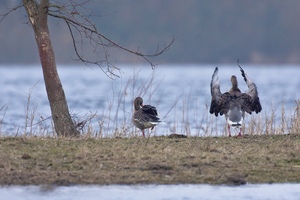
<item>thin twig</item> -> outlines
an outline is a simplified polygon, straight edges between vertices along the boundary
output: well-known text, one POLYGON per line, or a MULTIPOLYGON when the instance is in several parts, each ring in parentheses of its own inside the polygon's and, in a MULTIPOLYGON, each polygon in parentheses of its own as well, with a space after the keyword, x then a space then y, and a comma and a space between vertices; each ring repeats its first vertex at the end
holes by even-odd
POLYGON ((92 15, 91 11, 87 16, 83 14, 79 11, 79 7, 86 10, 83 4, 89 2, 88 0, 78 4, 71 1, 71 5, 64 5, 60 6, 56 4, 50 4, 48 9, 48 15, 65 21, 68 27, 72 40, 75 52, 79 60, 86 64, 91 64, 98 65, 103 71, 106 75, 115 77, 119 77, 114 71, 115 69, 119 71, 119 69, 109 62, 109 55, 106 49, 108 47, 113 47, 118 48, 124 51, 137 56, 141 57, 150 64, 153 69, 156 65, 150 60, 151 57, 155 57, 160 55, 169 49, 174 42, 174 36, 170 42, 165 44, 162 49, 158 44, 156 51, 151 54, 147 54, 140 52, 139 48, 135 51, 125 47, 115 42, 98 31, 94 23, 89 20, 92 15), (83 47, 83 38, 89 39, 91 47, 95 48, 94 49, 94 53, 99 54, 98 46, 102 46, 104 53, 104 59, 102 60, 94 61, 84 58, 82 53, 80 53, 77 45, 78 43, 75 38, 74 31, 77 31, 79 34, 81 47, 83 47), (105 71, 103 67, 103 63, 105 63, 107 67, 105 71))

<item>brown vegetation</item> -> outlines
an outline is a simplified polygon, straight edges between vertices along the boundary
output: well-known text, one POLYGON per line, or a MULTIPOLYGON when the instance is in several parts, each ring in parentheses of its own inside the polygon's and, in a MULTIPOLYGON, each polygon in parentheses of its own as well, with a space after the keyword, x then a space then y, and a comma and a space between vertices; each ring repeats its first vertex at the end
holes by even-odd
POLYGON ((50 184, 59 185, 82 184, 172 184, 198 183, 217 184, 232 184, 237 185, 249 183, 296 182, 300 182, 300 136, 296 134, 289 135, 271 135, 251 136, 247 135, 239 138, 217 137, 207 137, 203 138, 197 137, 180 138, 172 137, 153 137, 146 139, 141 137, 121 138, 87 138, 77 139, 34 137, 0 137, 0 185, 50 184))
MULTIPOLYGON (((137 133, 128 128, 132 125, 129 118, 124 115, 124 121, 111 120, 115 115, 111 112, 99 122, 99 131, 95 131, 90 121, 95 115, 88 116, 86 120, 79 120, 83 126, 80 137, 76 138, 59 137, 49 134, 55 130, 45 130, 38 126, 34 131, 31 126, 29 132, 25 129, 24 133, 17 133, 18 137, 0 135, 0 185, 37 185, 41 184, 52 185, 93 184, 183 184, 191 183, 221 184, 238 185, 248 183, 300 182, 300 111, 300 101, 296 101, 295 111, 290 115, 282 105, 280 118, 275 120, 276 115, 275 111, 264 115, 251 115, 242 137, 215 137, 219 131, 215 121, 216 117, 207 114, 204 118, 204 135, 185 130, 193 130, 189 127, 188 119, 184 120, 186 129, 182 131, 174 131, 183 135, 173 134, 166 136, 141 137, 136 137, 137 133), (102 129, 103 125, 110 130, 108 135, 102 129), (191 137, 191 135, 198 135, 198 137, 191 137)), ((35 112, 28 109, 26 113, 27 124, 32 124, 35 112)), ((153 82, 153 76, 143 90, 137 89, 151 95, 153 90, 146 86, 153 82)), ((118 98, 117 112, 122 109, 121 104, 122 98, 118 98)), ((5 106, 1 109, 5 114, 5 106)), ((127 85, 122 93, 126 92, 127 85)), ((30 105, 30 97, 27 104, 30 105)))

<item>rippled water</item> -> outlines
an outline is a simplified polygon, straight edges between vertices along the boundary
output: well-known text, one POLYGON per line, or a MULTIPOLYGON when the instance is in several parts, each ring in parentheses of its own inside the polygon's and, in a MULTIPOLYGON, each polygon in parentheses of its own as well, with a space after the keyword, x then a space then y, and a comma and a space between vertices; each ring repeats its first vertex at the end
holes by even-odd
POLYGON ((298 200, 300 197, 300 184, 260 184, 258 185, 247 185, 235 187, 231 186, 191 185, 148 185, 126 186, 115 185, 105 186, 76 186, 51 188, 36 186, 20 186, 4 187, 0 188, 1 199, 10 200, 21 199, 40 200, 72 200, 92 200, 96 199, 107 200, 185 200, 200 200, 198 199, 208 200, 212 199, 217 200, 222 200, 226 199, 235 200, 298 200))
MULTIPOLYGON (((205 134, 206 125, 215 117, 208 114, 207 106, 210 102, 210 81, 215 65, 201 66, 191 65, 187 66, 159 66, 153 71, 150 66, 121 67, 122 71, 121 78, 114 80, 109 79, 99 68, 89 68, 81 66, 59 66, 58 69, 66 95, 71 113, 77 116, 73 119, 78 120, 82 117, 96 113, 96 117, 91 121, 94 132, 102 130, 104 134, 108 135, 117 128, 125 127, 127 132, 134 131, 130 121, 132 110, 132 101, 135 96, 142 96, 146 104, 152 104, 157 107, 165 124, 158 126, 154 130, 153 134, 163 135, 173 133, 193 134, 201 136, 205 134), (99 122, 103 122, 103 126, 99 126, 99 122)), ((1 76, 0 83, 2 87, 0 87, 0 120, 3 119, 0 130, 2 135, 8 135, 23 134, 32 131, 38 134, 51 134, 51 121, 48 119, 51 115, 45 89, 41 67, 36 66, 0 66, 0 72, 1 76), (29 113, 29 118, 26 118, 26 109, 29 113), (34 127, 28 126, 32 120, 34 127)), ((277 112, 276 116, 280 117, 282 104, 283 103, 286 114, 292 114, 296 105, 294 101, 299 99, 300 80, 298 76, 300 72, 299 66, 250 66, 246 65, 242 67, 258 86, 263 111, 260 115, 269 115, 273 110, 277 112)), ((239 67, 223 65, 218 67, 222 92, 230 88, 229 77, 233 74, 237 75, 241 90, 246 91, 246 85, 240 75, 239 67)), ((224 118, 219 118, 216 123, 224 125, 224 118)))
MULTIPOLYGON (((132 101, 135 96, 141 95, 147 103, 156 105, 165 124, 156 127, 155 134, 186 133, 188 127, 192 133, 202 135, 207 122, 207 118, 213 117, 207 113, 207 106, 210 102, 210 92, 209 87, 211 76, 214 70, 214 65, 208 66, 160 66, 153 72, 149 66, 122 67, 123 72, 120 79, 112 80, 106 77, 101 70, 96 68, 92 69, 80 66, 73 67, 67 66, 59 66, 58 70, 61 78, 71 112, 77 116, 84 116, 90 113, 97 113, 92 125, 95 130, 99 130, 98 122, 104 121, 104 129, 108 135, 123 122, 130 128, 126 131, 133 130, 130 121, 132 110, 132 101), (154 73, 154 80, 150 79, 154 73)), ((186 200, 201 199, 296 199, 300 199, 300 184, 264 184, 262 185, 248 185, 236 187, 201 185, 158 185, 124 186, 77 186, 52 188, 41 186, 28 186, 24 187, 16 186, 0 188, 0 199, 72 199, 76 200, 83 199, 165 199, 182 199, 186 200)), ((36 66, 1 66, 0 71, 1 76, 0 83, 0 105, 1 135, 12 135, 28 133, 31 127, 25 127, 27 105, 29 113, 34 114, 33 127, 37 134, 53 134, 47 132, 51 127, 51 121, 46 119, 51 115, 43 81, 41 68, 36 66)), ((300 80, 298 76, 300 72, 299 66, 246 66, 242 66, 248 74, 257 84, 263 109, 262 115, 268 114, 275 110, 277 115, 281 116, 281 107, 283 101, 286 114, 293 113, 295 106, 295 100, 299 99, 300 80)), ((239 70, 237 66, 225 66, 219 66, 219 73, 222 91, 227 91, 230 87, 229 77, 233 74, 238 75, 241 90, 246 91, 246 86, 239 75, 239 70)), ((221 118, 218 123, 223 124, 225 119, 221 118)))

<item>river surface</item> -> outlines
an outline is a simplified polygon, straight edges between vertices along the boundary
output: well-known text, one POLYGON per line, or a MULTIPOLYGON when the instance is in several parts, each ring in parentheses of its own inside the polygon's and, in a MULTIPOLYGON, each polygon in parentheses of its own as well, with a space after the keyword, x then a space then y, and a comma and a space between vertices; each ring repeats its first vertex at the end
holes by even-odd
MULTIPOLYGON (((119 78, 113 80, 109 78, 98 68, 92 68, 81 66, 58 66, 59 73, 73 119, 79 121, 91 116, 95 116, 84 128, 82 132, 90 131, 95 136, 111 136, 114 131, 125 134, 132 132, 136 134, 141 134, 131 125, 132 103, 135 96, 143 96, 145 104, 151 104, 156 106, 160 113, 161 118, 165 123, 158 126, 147 134, 164 135, 175 133, 203 136, 210 134, 224 134, 224 118, 216 118, 208 113, 208 109, 210 102, 210 81, 215 65, 198 66, 194 65, 184 66, 176 66, 160 66, 153 70, 148 66, 121 66, 122 72, 119 78), (215 129, 208 129, 213 124, 217 124, 215 129)), ((88 199, 133 200, 137 199, 178 200, 215 199, 237 199, 246 200, 259 199, 286 200, 300 199, 300 184, 265 184, 237 186, 185 185, 148 185, 126 186, 113 185, 107 186, 75 186, 65 187, 31 186, 9 186, 0 188, 0 199, 28 199, 32 200, 55 199, 61 199, 84 200, 88 199)), ((11 135, 15 136, 32 134, 46 136, 54 136, 50 118, 51 114, 43 80, 42 69, 38 66, 0 66, 1 77, 0 82, 0 136, 11 135)), ((293 115, 299 97, 300 79, 299 80, 300 66, 284 66, 280 65, 268 66, 259 66, 243 65, 244 70, 257 85, 263 110, 259 115, 252 116, 261 118, 274 114, 275 118, 279 124, 283 109, 286 116, 293 115)), ((240 75, 238 66, 220 65, 219 72, 222 93, 231 88, 229 79, 232 74, 237 74, 241 90, 246 91, 247 87, 240 75)))
MULTIPOLYGON (((57 66, 73 120, 79 122, 89 117, 94 116, 84 128, 83 132, 90 131, 92 135, 111 136, 114 131, 123 134, 130 133, 141 134, 131 125, 132 105, 133 99, 137 96, 142 96, 145 104, 151 104, 156 106, 164 123, 156 127, 153 131, 148 133, 154 135, 167 135, 173 133, 201 136, 212 134, 224 134, 224 118, 217 118, 209 114, 210 96, 210 83, 213 72, 216 65, 199 66, 195 65, 162 65, 153 70, 148 66, 120 66, 121 70, 120 77, 113 80, 109 78, 97 67, 93 68, 82 66, 57 66), (216 124, 216 128, 211 127, 216 124)), ((51 123, 51 114, 45 89, 41 67, 37 66, 0 66, 1 77, 0 82, 0 118, 1 122, 0 131, 1 135, 21 135, 26 134, 55 135, 51 123)), ((290 66, 278 65, 266 66, 242 65, 245 71, 257 85, 263 110, 259 115, 254 114, 251 116, 263 118, 273 113, 279 124, 283 109, 286 116, 292 116, 296 106, 295 102, 300 96, 299 90, 300 86, 300 66, 290 66)), ((237 65, 220 65, 219 74, 221 85, 221 91, 224 92, 230 89, 230 76, 234 74, 238 77, 239 86, 242 91, 246 91, 247 87, 241 76, 237 65)), ((246 115, 245 123, 250 120, 250 116, 246 115)))
POLYGON ((253 185, 249 185, 239 186, 231 186, 191 185, 147 185, 125 186, 116 185, 102 186, 73 186, 52 188, 41 186, 13 186, 0 188, 1 199, 10 200, 90 200, 226 200, 285 200, 300 200, 300 184, 261 184, 253 185))

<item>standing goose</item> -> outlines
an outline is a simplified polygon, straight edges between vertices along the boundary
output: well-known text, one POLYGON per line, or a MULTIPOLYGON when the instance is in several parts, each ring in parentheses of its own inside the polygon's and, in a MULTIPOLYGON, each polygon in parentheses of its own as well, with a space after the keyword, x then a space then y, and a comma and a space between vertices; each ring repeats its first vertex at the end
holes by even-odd
POLYGON ((216 116, 225 114, 225 117, 228 125, 228 129, 229 137, 231 137, 230 127, 240 128, 238 136, 241 136, 241 126, 246 112, 250 114, 253 112, 259 113, 262 109, 259 99, 258 94, 257 88, 254 82, 252 82, 248 76, 240 66, 239 67, 242 75, 249 89, 243 94, 238 87, 238 84, 236 76, 232 75, 231 78, 232 87, 229 91, 222 94, 220 90, 220 84, 218 74, 218 67, 216 67, 214 72, 212 76, 211 85, 211 95, 212 97, 210 109, 210 113, 216 116))
POLYGON ((133 124, 142 131, 143 136, 145 137, 144 130, 148 128, 151 128, 151 130, 159 123, 161 122, 158 116, 158 114, 157 110, 154 106, 148 105, 143 105, 143 99, 140 97, 136 97, 134 101, 134 110, 132 120, 133 124))

